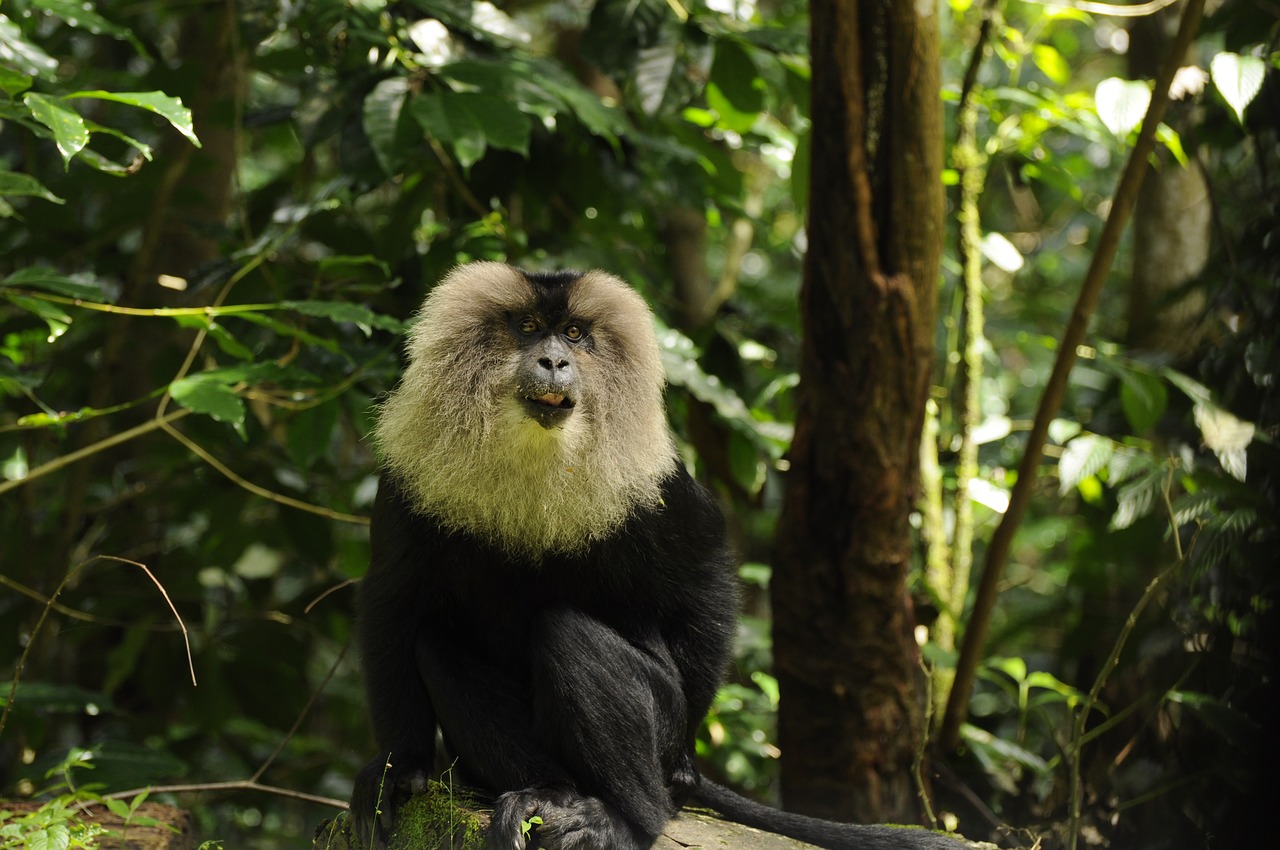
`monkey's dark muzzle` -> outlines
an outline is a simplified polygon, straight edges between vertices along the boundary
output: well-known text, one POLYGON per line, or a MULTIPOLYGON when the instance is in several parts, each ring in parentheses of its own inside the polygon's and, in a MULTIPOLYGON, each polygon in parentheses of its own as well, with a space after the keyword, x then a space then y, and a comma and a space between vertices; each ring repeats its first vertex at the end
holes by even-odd
POLYGON ((572 414, 575 405, 573 400, 568 396, 561 393, 548 391, 535 395, 522 396, 520 400, 525 410, 526 414, 538 422, 543 428, 550 428, 562 425, 572 414))

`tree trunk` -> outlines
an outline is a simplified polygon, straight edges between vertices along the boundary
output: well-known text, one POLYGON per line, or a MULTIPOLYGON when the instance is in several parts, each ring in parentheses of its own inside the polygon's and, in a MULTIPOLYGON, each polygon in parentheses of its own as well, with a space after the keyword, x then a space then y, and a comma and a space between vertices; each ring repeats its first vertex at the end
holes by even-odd
POLYGON ((779 720, 784 804, 797 811, 844 820, 919 821, 913 766, 922 730, 922 697, 912 609, 905 581, 912 548, 908 518, 916 495, 921 431, 929 385, 942 233, 942 158, 938 20, 933 5, 899 0, 814 0, 811 6, 813 129, 808 253, 800 302, 805 330, 797 420, 772 584, 775 664, 782 695, 779 720))
MULTIPOLYGON (((1207 325, 1203 320, 1208 304, 1203 288, 1187 289, 1187 284, 1201 274, 1208 260, 1211 246, 1212 206, 1208 184, 1191 151, 1192 160, 1183 167, 1163 148, 1158 153, 1159 167, 1150 166, 1140 191, 1133 216, 1133 258, 1127 310, 1127 345, 1137 352, 1164 355, 1176 362, 1190 356, 1202 342, 1207 325)), ((1168 8, 1156 14, 1136 19, 1130 29, 1129 71, 1133 80, 1154 77, 1178 24, 1177 8, 1168 8)), ((1186 130, 1188 106, 1172 105, 1165 121, 1179 131, 1186 130)))

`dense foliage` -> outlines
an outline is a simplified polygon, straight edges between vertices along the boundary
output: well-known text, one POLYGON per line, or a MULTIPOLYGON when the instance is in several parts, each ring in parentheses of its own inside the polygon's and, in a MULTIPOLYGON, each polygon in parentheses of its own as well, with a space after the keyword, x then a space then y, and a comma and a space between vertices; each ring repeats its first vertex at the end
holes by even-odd
MULTIPOLYGON (((176 783, 245 782, 178 799, 196 813, 200 835, 232 846, 299 847, 330 806, 265 794, 262 784, 340 801, 372 749, 349 645, 352 584, 364 572, 376 459, 365 441, 372 405, 396 380, 400 332, 430 282, 459 260, 496 257, 531 266, 602 266, 634 282, 656 308, 668 371, 671 413, 687 462, 724 497, 743 559, 747 598, 737 678, 723 690, 699 743, 709 770, 767 796, 776 758, 765 586, 792 412, 808 151, 806 17, 803 3, 648 0, 492 4, 467 0, 182 4, 12 0, 0 10, 0 646, 1 699, 0 793, 10 797, 97 783, 99 794, 176 783)), ((1060 840, 1069 833, 1073 776, 1083 781, 1082 841, 1121 846, 1196 846, 1236 824, 1274 700, 1278 404, 1277 101, 1274 11, 1226 3, 1203 23, 1183 95, 1165 121, 1158 175, 1200 172, 1208 201, 1202 262, 1134 313, 1137 272, 1174 262, 1136 237, 1125 244, 1060 415, 1031 514, 1016 540, 958 753, 939 754, 938 809, 975 838, 1002 824, 1060 840), (1172 332, 1136 340, 1135 314, 1172 332)), ((963 208, 962 176, 973 171, 983 335, 967 334, 959 228, 946 250, 932 437, 939 463, 922 487, 917 608, 929 626, 924 657, 945 673, 964 624, 962 554, 981 550, 1006 500, 1025 432, 1149 91, 1136 46, 1160 56, 1165 18, 1116 18, 1104 7, 942 3, 947 138, 957 138, 962 88, 974 103, 968 160, 948 143, 953 214, 963 208), (977 388, 975 417, 954 390, 963 363, 977 388), (970 444, 977 474, 961 471, 970 444)), ((1153 203, 1136 213, 1165 230, 1191 217, 1153 203)))

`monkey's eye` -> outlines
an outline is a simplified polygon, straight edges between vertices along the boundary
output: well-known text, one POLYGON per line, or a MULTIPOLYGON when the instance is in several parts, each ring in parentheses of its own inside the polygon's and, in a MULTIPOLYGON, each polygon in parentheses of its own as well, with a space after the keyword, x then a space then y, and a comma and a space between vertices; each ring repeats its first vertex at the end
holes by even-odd
POLYGON ((578 324, 569 324, 564 327, 562 333, 565 338, 572 342, 578 342, 585 338, 586 334, 582 326, 578 324))
POLYGON ((518 323, 518 328, 521 333, 527 335, 535 333, 539 330, 539 324, 533 317, 523 317, 518 323))

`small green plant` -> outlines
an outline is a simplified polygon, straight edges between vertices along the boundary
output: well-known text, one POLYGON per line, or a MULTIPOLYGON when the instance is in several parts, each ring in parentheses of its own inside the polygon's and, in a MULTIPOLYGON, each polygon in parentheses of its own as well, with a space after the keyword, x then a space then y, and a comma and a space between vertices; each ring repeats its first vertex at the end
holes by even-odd
POLYGON ((526 843, 530 840, 532 831, 534 826, 542 825, 543 821, 540 816, 534 816, 526 820, 522 821, 521 829, 523 837, 526 843))
POLYGON ((137 795, 128 803, 118 799, 105 798, 98 793, 95 785, 76 786, 71 773, 75 768, 92 769, 92 751, 73 748, 60 764, 47 771, 45 777, 53 783, 36 796, 46 798, 36 810, 22 814, 9 810, 0 810, 0 850, 20 847, 29 850, 71 850, 96 847, 99 837, 119 837, 118 833, 86 817, 94 807, 103 807, 120 819, 126 827, 135 826, 174 828, 153 818, 138 816, 137 811, 148 795, 144 792, 137 795))

